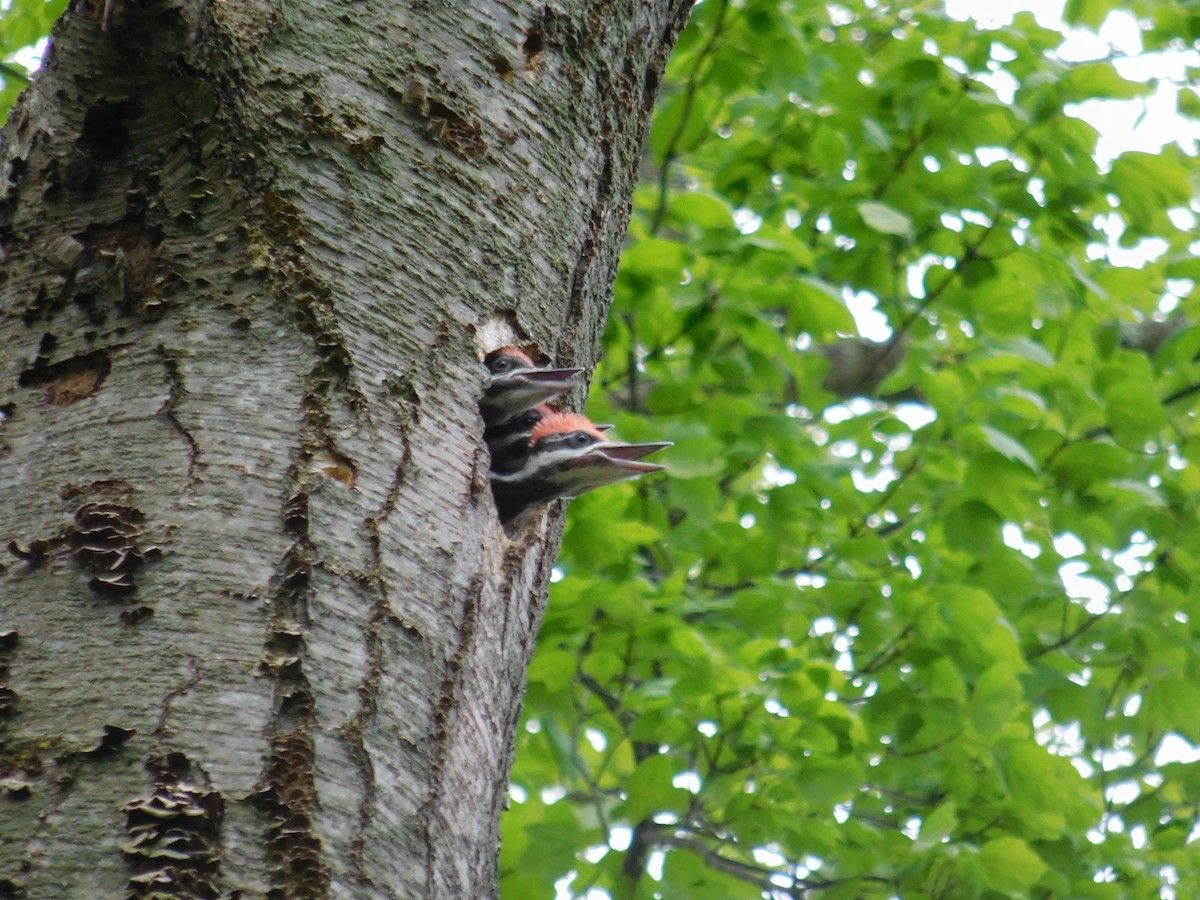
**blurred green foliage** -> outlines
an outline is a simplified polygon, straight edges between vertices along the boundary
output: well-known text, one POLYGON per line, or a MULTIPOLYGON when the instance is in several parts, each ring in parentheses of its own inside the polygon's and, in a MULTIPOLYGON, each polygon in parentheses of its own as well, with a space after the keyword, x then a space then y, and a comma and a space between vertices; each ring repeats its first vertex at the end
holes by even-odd
MULTIPOLYGON (((1090 98, 1140 101, 1160 86, 1121 77, 1119 52, 1082 63, 1059 58, 1063 36, 1024 13, 994 31, 952 18, 941 3, 703 1, 675 50, 654 124, 589 413, 631 440, 671 438, 670 475, 598 492, 572 502, 560 568, 532 669, 501 853, 506 897, 617 897, 1082 898, 1200 896, 1200 765, 1179 761, 1180 740, 1200 744, 1200 457, 1195 158, 1173 144, 1096 163, 1097 132, 1075 113, 1090 98), (887 358, 862 366, 879 347, 857 342, 852 306, 874 304, 894 343, 887 358), (1143 266, 1116 265, 1109 256, 1141 246, 1143 266)), ((1130 3, 1146 51, 1196 49, 1200 16, 1194 4, 1130 3)), ((1068 2, 1068 24, 1096 30, 1115 8, 1112 2, 1068 2)), ((1176 106, 1192 122, 1200 109, 1194 88, 1181 86, 1176 106)))
POLYGON ((50 31, 50 27, 67 6, 67 0, 3 0, 0 4, 0 122, 4 121, 18 95, 28 83, 32 72, 17 58, 19 53, 35 47, 50 31))

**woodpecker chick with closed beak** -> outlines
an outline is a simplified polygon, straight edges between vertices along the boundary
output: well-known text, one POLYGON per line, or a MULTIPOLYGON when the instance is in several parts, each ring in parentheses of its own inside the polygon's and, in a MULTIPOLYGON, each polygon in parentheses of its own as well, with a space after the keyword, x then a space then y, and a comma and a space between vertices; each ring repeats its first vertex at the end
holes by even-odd
POLYGON ((480 411, 486 425, 490 427, 500 425, 529 410, 569 390, 572 385, 568 379, 581 372, 581 368, 558 368, 538 367, 530 356, 516 346, 505 346, 485 355, 484 364, 490 376, 480 404, 480 411))
POLYGON ((584 416, 570 413, 552 413, 543 417, 533 428, 529 449, 523 465, 515 471, 507 473, 493 471, 491 481, 496 504, 501 520, 507 522, 530 508, 562 498, 572 498, 603 486, 638 477, 646 473, 663 470, 664 466, 640 461, 643 457, 671 446, 670 442, 631 444, 612 441, 584 416))

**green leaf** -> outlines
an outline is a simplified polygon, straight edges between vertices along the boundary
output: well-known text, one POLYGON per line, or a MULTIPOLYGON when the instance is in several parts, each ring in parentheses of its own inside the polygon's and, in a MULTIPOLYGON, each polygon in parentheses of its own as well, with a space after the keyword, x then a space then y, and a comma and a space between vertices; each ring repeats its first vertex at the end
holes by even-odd
POLYGON ((951 547, 965 549, 979 556, 989 555, 999 545, 1001 525, 1003 521, 990 506, 977 500, 969 500, 951 509, 946 515, 945 520, 946 544, 951 547))
POLYGON ((613 533, 622 540, 632 544, 647 544, 659 540, 662 536, 662 530, 648 523, 636 521, 624 521, 617 524, 614 528, 613 533))
POLYGON ((1191 681, 1172 676, 1156 679, 1145 692, 1143 709, 1141 715, 1145 727, 1157 734, 1176 732, 1193 744, 1200 744, 1200 719, 1194 713, 1200 706, 1200 688, 1191 681))
POLYGON ((625 251, 622 256, 622 273, 653 279, 666 278, 664 279, 678 278, 684 267, 687 257, 687 249, 679 242, 657 239, 649 239, 639 242, 625 251))
POLYGON ((1023 701, 1023 691, 1014 671, 1006 664, 1000 663, 989 668, 978 678, 971 697, 971 717, 976 731, 983 736, 994 736, 1002 731, 1023 701))
POLYGON ((1113 8, 1110 0, 1067 0, 1063 13, 1063 17, 1067 24, 1075 26, 1084 25, 1094 30, 1098 28, 1104 21, 1113 8))
POLYGON ((528 670, 528 681, 542 683, 554 689, 564 689, 574 677, 579 662, 577 654, 562 650, 550 650, 536 655, 528 670))
POLYGON ((724 445, 716 438, 685 438, 676 442, 667 455, 663 457, 671 477, 677 479, 709 478, 720 473, 725 468, 724 445))
POLYGON ((1128 99, 1145 95, 1149 90, 1149 84, 1130 81, 1122 77, 1110 62, 1094 62, 1074 65, 1060 84, 1065 102, 1078 102, 1092 98, 1128 99))
POLYGON ((683 812, 687 807, 690 795, 686 790, 674 787, 672 782, 677 772, 677 762, 668 754, 656 754, 642 761, 627 781, 628 799, 623 807, 626 820, 635 824, 659 812, 683 812))
POLYGON ((1104 395, 1106 417, 1115 438, 1124 446, 1138 447, 1146 441, 1156 438, 1167 425, 1166 414, 1158 400, 1145 386, 1128 383, 1118 383, 1109 388, 1104 395))
POLYGON ((719 230, 733 227, 733 214, 728 202, 715 195, 699 192, 688 192, 671 200, 670 211, 672 216, 682 223, 695 224, 707 230, 719 230))
POLYGON ((987 886, 1011 897, 1028 898, 1030 890, 1048 868, 1038 855, 1023 841, 1015 837, 1005 836, 987 842, 980 850, 980 863, 987 886))
POLYGON ((670 154, 684 153, 697 147, 711 135, 713 116, 719 105, 719 100, 711 95, 704 94, 697 96, 688 92, 681 92, 670 98, 661 106, 650 131, 649 146, 657 164, 661 165, 670 154))
POLYGON ((1055 366, 1056 360, 1044 346, 1026 337, 1015 337, 1006 339, 988 341, 987 346, 994 348, 993 352, 1000 354, 1005 353, 1017 356, 1046 368, 1051 368, 1055 366))
POLYGON ((1017 645, 1013 626, 1004 617, 993 598, 981 590, 964 585, 939 585, 935 591, 941 601, 941 611, 954 642, 962 646, 964 658, 970 663, 983 667, 1006 666, 1015 674, 1026 671, 1023 655, 1017 645))
POLYGON ((1034 472, 1039 468, 1037 463, 1029 452, 1020 442, 997 430, 986 425, 979 425, 980 430, 990 446, 1007 459, 1024 465, 1034 472))
POLYGON ((829 804, 843 802, 855 794, 861 784, 863 774, 859 763, 852 759, 840 758, 813 762, 802 767, 797 776, 796 789, 809 805, 829 804))
POLYGON ((1172 207, 1186 206, 1192 197, 1191 170, 1171 154, 1158 155, 1128 150, 1113 161, 1110 180, 1119 199, 1121 213, 1131 225, 1141 228, 1153 228, 1156 223, 1165 224, 1165 211, 1172 207))
POLYGON ((952 833, 958 824, 957 805, 952 801, 948 801, 941 804, 922 821, 918 839, 914 844, 914 848, 920 850, 928 849, 940 843, 952 833))
POLYGON ((1177 95, 1177 110, 1180 115, 1195 119, 1200 118, 1200 95, 1194 87, 1186 86, 1182 86, 1177 95))
POLYGON ((912 222, 908 216, 896 209, 884 203, 873 201, 862 201, 857 206, 858 210, 864 221, 868 226, 879 233, 891 235, 910 236, 912 232, 912 222))

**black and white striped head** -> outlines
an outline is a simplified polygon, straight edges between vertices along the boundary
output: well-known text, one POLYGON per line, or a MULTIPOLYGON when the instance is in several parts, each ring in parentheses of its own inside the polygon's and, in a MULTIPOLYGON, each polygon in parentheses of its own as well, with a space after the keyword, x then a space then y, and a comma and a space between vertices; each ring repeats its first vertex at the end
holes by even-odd
POLYGON ((499 425, 571 389, 572 385, 569 379, 581 372, 581 368, 558 368, 538 367, 530 356, 518 347, 506 346, 490 352, 483 361, 490 375, 479 407, 487 426, 499 425))

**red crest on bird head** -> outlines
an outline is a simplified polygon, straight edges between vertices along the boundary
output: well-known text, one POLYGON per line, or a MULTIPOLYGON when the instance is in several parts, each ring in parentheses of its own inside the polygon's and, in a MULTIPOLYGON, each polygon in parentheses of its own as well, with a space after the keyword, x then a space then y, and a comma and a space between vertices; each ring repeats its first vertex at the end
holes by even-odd
POLYGON ((531 436, 531 443, 536 443, 544 437, 554 434, 564 434, 577 431, 583 431, 593 435, 603 440, 607 440, 606 436, 585 416, 578 414, 566 412, 561 412, 544 416, 533 429, 531 436))

